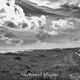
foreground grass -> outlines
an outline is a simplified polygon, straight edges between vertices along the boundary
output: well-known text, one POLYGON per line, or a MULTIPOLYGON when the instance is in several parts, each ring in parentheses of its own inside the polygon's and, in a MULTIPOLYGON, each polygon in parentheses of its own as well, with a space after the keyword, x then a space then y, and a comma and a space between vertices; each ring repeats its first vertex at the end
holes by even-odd
POLYGON ((19 52, 16 54, 17 53, 12 53, 0 54, 0 80, 79 80, 80 76, 80 57, 76 54, 74 53, 80 49, 78 48, 74 48, 72 49, 62 49, 46 50, 37 50, 26 52, 28 51, 19 52), (41 74, 42 72, 42 75, 41 76, 26 76, 29 74, 41 74), (51 74, 48 76, 49 75, 45 76, 43 74, 47 74, 45 73, 51 74), (52 76, 49 76, 51 75, 52 73, 52 76))

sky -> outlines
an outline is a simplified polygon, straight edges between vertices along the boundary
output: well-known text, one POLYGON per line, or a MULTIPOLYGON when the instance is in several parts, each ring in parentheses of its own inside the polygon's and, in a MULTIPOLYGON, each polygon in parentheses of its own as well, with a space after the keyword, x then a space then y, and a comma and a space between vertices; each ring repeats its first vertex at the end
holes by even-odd
POLYGON ((52 5, 52 1, 50 0, 44 1, 46 0, 40 1, 42 0, 21 0, 21 2, 20 2, 13 0, 7 1, 9 0, 0 0, 0 34, 0 52, 15 51, 23 50, 36 49, 46 49, 63 48, 67 48, 80 47, 80 18, 79 11, 80 13, 79 4, 73 6, 73 5, 75 2, 68 2, 70 3, 62 1, 63 3, 59 2, 61 1, 56 2, 58 1, 55 2, 55 0, 53 1, 54 5, 52 5), (69 8, 68 9, 60 6, 66 4, 64 3, 68 3, 69 8), (42 11, 41 14, 37 13, 35 9, 42 11), (24 8, 26 10, 26 14, 24 10, 24 8), (32 4, 35 3, 37 4, 32 4), (24 6, 25 8, 22 7, 24 6), (69 10, 69 15, 68 13, 69 10), (30 12, 29 10, 30 8, 30 12), (48 10, 48 14, 47 12, 48 10), (77 17, 76 15, 77 13, 77 17), (16 3, 18 4, 15 4, 16 3), (46 7, 48 8, 45 8, 46 7), (33 9, 35 10, 32 10, 33 9), (44 13, 46 14, 43 14, 44 13))

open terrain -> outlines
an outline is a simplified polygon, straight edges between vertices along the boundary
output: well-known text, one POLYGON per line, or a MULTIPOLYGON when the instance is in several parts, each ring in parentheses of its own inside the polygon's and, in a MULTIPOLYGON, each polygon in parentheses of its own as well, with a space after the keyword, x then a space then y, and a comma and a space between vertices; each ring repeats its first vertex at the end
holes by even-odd
POLYGON ((21 51, 13 53, 0 54, 0 80, 79 80, 80 78, 80 58, 75 52, 79 51, 79 48, 68 48, 66 49, 61 49, 45 50, 41 50, 25 51, 21 51), (40 74, 42 75, 37 75, 40 74))

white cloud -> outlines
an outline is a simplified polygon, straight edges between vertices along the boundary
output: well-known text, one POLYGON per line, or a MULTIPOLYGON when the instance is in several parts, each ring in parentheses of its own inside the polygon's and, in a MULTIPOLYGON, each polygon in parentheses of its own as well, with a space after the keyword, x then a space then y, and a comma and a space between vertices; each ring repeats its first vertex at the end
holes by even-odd
POLYGON ((60 8, 62 7, 60 7, 61 3, 60 2, 52 3, 48 0, 29 0, 30 2, 35 3, 39 6, 43 6, 55 9, 60 8))
POLYGON ((67 4, 71 6, 72 5, 79 7, 80 7, 80 0, 55 0, 57 1, 53 0, 27 0, 33 3, 35 3, 39 6, 43 6, 55 9, 61 8, 61 5, 67 4))
MULTIPOLYGON (((14 30, 17 31, 30 31, 35 32, 36 36, 38 34, 40 34, 40 38, 44 39, 48 37, 50 36, 48 35, 52 36, 60 34, 59 31, 63 31, 68 29, 75 30, 77 26, 74 26, 74 22, 76 22, 80 23, 80 20, 78 19, 71 18, 67 18, 56 20, 49 21, 47 18, 47 16, 43 15, 39 16, 41 17, 35 16, 33 16, 29 17, 25 16, 25 14, 23 10, 20 6, 16 5, 14 0, 9 0, 13 2, 9 2, 10 6, 6 5, 6 0, 0 0, 1 1, 0 6, 0 10, 4 9, 5 12, 1 13, 0 12, 0 26, 5 27, 3 28, 8 28, 9 30, 14 31, 14 30), (13 29, 8 27, 9 26, 4 25, 6 21, 10 21, 14 23, 17 27, 20 27, 16 29, 17 28, 13 29), (24 23, 28 24, 28 26, 24 29, 19 25, 23 23, 24 23), (48 26, 47 23, 47 19, 50 23, 48 26), (5 16, 6 17, 2 18, 1 17, 5 16), (16 12, 15 10, 16 8, 16 12)), ((55 3, 55 5, 50 3, 51 2, 45 1, 41 2, 40 2, 39 6, 46 6, 56 8, 58 8, 60 4, 61 3, 57 4, 59 3, 55 3)), ((32 0, 38 3, 39 1, 37 2, 36 0, 32 0)), ((5 37, 2 39, 6 39, 6 37, 2 36, 5 37)), ((38 41, 40 41, 39 38, 38 41)))
MULTIPOLYGON (((10 30, 22 31, 26 30, 27 32, 29 30, 37 32, 38 31, 40 31, 40 27, 44 26, 43 27, 43 32, 44 32, 48 33, 52 35, 53 34, 54 35, 58 32, 54 31, 55 28, 55 30, 56 30, 60 29, 58 30, 62 29, 60 30, 70 29, 74 29, 74 27, 73 22, 69 22, 69 20, 68 19, 64 19, 56 20, 51 22, 52 25, 53 26, 49 25, 51 29, 51 26, 53 28, 53 30, 50 31, 49 32, 46 28, 47 23, 46 25, 47 21, 47 19, 45 15, 41 15, 40 17, 34 16, 29 17, 25 16, 25 14, 22 8, 19 6, 15 4, 15 0, 10 0, 10 2, 7 2, 7 0, 2 0, 4 1, 1 1, 0 5, 1 4, 0 7, 1 5, 0 10, 3 9, 5 10, 5 13, 0 13, 0 16, 5 16, 5 18, 1 19, 0 20, 0 24, 1 22, 0 26, 1 25, 5 27, 8 27, 9 30, 9 27, 5 25, 2 24, 5 24, 6 21, 10 21, 14 23, 15 25, 19 27, 20 28, 11 29, 10 27, 10 30), (22 29, 20 25, 21 23, 25 23, 24 22, 28 25, 25 29, 22 29), (10 5, 9 7, 6 3, 9 3, 10 5), (2 4, 2 2, 3 2, 5 3, 2 4), (16 12, 15 10, 16 8, 16 12)), ((40 1, 42 5, 43 2, 48 3, 49 1, 46 2, 45 0, 44 1, 38 0, 33 0, 33 3, 34 2, 40 3, 40 1)), ((32 0, 29 0, 31 1, 32 1, 32 0)))
POLYGON ((75 29, 74 22, 72 22, 68 19, 59 19, 61 20, 56 20, 52 21, 52 25, 53 29, 58 30, 62 30, 71 29, 75 29))

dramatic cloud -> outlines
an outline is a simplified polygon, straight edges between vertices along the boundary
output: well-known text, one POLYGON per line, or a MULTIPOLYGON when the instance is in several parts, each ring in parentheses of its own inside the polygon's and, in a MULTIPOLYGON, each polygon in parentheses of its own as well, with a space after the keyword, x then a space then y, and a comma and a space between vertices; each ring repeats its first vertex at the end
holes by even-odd
POLYGON ((45 33, 47 33, 53 35, 57 34, 57 31, 54 30, 59 29, 59 30, 68 29, 74 29, 74 25, 72 21, 71 23, 69 19, 64 19, 54 20, 49 22, 49 26, 47 27, 48 24, 47 23, 48 20, 46 16, 45 15, 41 15, 40 17, 35 16, 31 16, 29 17, 25 16, 25 14, 22 8, 19 6, 15 4, 15 0, 11 1, 13 0, 7 1, 8 0, 5 0, 1 1, 1 7, 0 6, 1 9, 0 10, 4 10, 4 12, 2 13, 0 13, 1 18, 2 16, 6 16, 2 18, 4 19, 0 18, 0 22, 1 24, 0 25, 5 27, 9 29, 10 30, 23 31, 27 30, 25 31, 30 31, 28 30, 33 31, 37 33, 39 33, 41 31, 45 33), (2 3, 3 1, 4 3, 3 5, 2 3), (52 30, 49 29, 53 28, 52 29, 52 30))
POLYGON ((63 7, 60 6, 66 4, 70 6, 74 5, 75 6, 80 7, 80 1, 78 0, 29 0, 30 2, 35 3, 39 6, 43 6, 48 7, 54 9, 58 9, 63 7))
MULTIPOLYGON (((27 45, 31 44, 29 45, 36 43, 38 44, 39 41, 39 45, 38 45, 39 47, 42 42, 42 45, 44 48, 43 43, 45 46, 48 43, 53 43, 53 42, 55 43, 62 42, 60 43, 65 42, 63 43, 67 42, 71 43, 76 42, 78 41, 79 43, 80 35, 79 37, 80 33, 80 19, 73 16, 73 17, 69 15, 70 16, 65 17, 65 13, 67 14, 61 5, 68 4, 70 6, 78 6, 79 8, 79 3, 72 0, 73 1, 68 0, 64 1, 65 0, 41 0, 43 1, 39 0, 24 0, 24 2, 28 1, 33 3, 37 3, 35 5, 37 4, 37 7, 35 8, 38 8, 43 11, 44 7, 48 8, 48 9, 45 10, 49 10, 50 7, 51 9, 52 7, 53 14, 51 15, 52 14, 47 15, 49 14, 43 15, 45 14, 38 15, 40 16, 34 15, 30 15, 26 16, 27 14, 27 10, 26 8, 26 13, 25 15, 24 10, 20 5, 16 4, 15 5, 15 0, 0 0, 0 40, 4 40, 6 43, 6 45, 10 45, 12 44, 19 45, 23 44, 27 45), (56 15, 58 17, 59 15, 57 14, 62 14, 63 17, 58 18, 56 18, 54 19, 55 16, 56 15), (55 11, 55 14, 54 16, 53 13, 54 14, 55 11), (58 10, 59 8, 59 12, 58 10), (44 44, 45 42, 46 44, 44 44)), ((72 9, 73 8, 69 8, 69 12, 70 10, 71 9, 71 12, 69 13, 76 13, 76 11, 80 12, 76 9, 72 10, 72 9)), ((72 14, 75 15, 77 14, 72 14)), ((79 14, 78 16, 80 16, 79 14)))

